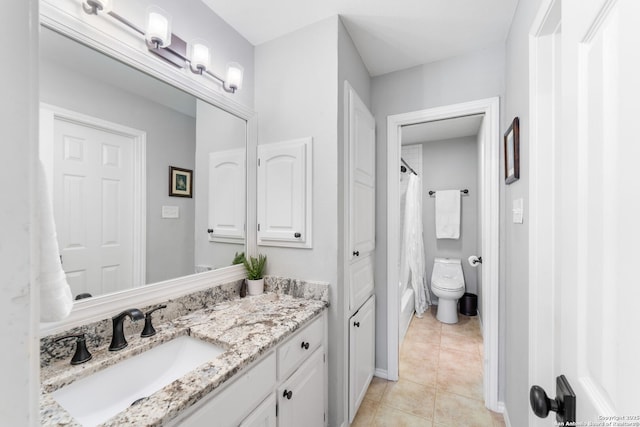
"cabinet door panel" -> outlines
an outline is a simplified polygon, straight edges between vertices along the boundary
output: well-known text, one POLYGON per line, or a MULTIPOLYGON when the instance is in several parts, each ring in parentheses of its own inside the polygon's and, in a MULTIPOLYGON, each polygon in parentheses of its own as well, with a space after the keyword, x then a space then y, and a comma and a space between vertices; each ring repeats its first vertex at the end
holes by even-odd
POLYGON ((277 394, 279 405, 279 427, 285 427, 301 426, 310 427, 321 427, 325 425, 324 414, 324 349, 320 346, 290 378, 278 388, 277 394))
POLYGON ((311 138, 272 144, 260 145, 258 149, 259 164, 258 169, 258 244, 274 246, 311 247, 311 181, 312 149, 311 138))
POLYGON ((276 398, 274 394, 272 394, 266 399, 241 423, 239 427, 276 427, 276 398))
POLYGON ((209 154, 209 183, 208 206, 208 228, 213 231, 209 234, 210 241, 219 241, 240 242, 244 241, 245 229, 245 205, 246 201, 245 180, 245 149, 239 149, 220 152, 213 152, 209 154))
POLYGON ((349 405, 349 420, 352 422, 371 382, 375 368, 375 296, 371 296, 355 315, 350 318, 350 344, 349 405))

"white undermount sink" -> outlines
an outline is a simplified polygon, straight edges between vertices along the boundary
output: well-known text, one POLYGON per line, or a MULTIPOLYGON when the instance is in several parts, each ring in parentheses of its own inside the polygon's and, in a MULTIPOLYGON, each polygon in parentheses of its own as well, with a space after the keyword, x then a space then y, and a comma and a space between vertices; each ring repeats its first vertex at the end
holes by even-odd
POLYGON ((85 426, 94 426, 104 422, 118 413, 126 409, 138 400, 152 394, 206 362, 220 355, 225 350, 215 345, 189 336, 180 336, 138 355, 134 356, 62 388, 52 393, 53 398, 80 423, 85 426))

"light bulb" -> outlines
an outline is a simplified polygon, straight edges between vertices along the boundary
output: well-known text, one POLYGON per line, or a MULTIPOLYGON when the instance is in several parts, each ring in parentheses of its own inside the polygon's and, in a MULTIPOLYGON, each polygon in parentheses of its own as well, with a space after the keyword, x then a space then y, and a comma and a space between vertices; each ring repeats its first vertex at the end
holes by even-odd
POLYGON ((240 90, 242 86, 243 78, 243 68, 240 64, 236 63, 229 63, 227 66, 227 71, 226 82, 229 89, 236 90, 240 90))
POLYGON ((149 43, 163 48, 169 46, 171 43, 171 19, 169 15, 161 9, 155 6, 153 6, 148 9, 147 18, 147 22, 145 38, 149 43))
POLYGON ((191 45, 191 52, 190 61, 193 68, 203 71, 209 68, 210 62, 210 51, 208 47, 204 42, 200 41, 194 41, 191 45))

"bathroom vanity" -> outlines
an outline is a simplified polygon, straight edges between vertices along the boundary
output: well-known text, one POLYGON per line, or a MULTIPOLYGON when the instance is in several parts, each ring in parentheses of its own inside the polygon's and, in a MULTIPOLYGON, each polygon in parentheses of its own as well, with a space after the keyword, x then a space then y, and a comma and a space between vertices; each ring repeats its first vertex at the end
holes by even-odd
MULTIPOLYGON (((135 403, 104 420, 98 420, 95 424, 109 426, 133 425, 230 426, 276 426, 291 426, 304 419, 307 426, 326 426, 327 397, 327 367, 326 363, 327 335, 326 302, 268 292, 263 295, 227 300, 156 325, 157 334, 149 338, 141 338, 137 329, 135 334, 128 334, 129 346, 119 352, 108 352, 106 344, 98 348, 90 348, 94 358, 85 364, 70 366, 68 360, 54 361, 42 369, 41 424, 46 425, 80 425, 88 421, 77 421, 55 398, 55 392, 64 387, 186 335, 221 348, 221 353, 148 396, 144 396, 135 403)), ((119 389, 127 390, 129 378, 115 378, 111 375, 108 382, 120 381, 119 389)))

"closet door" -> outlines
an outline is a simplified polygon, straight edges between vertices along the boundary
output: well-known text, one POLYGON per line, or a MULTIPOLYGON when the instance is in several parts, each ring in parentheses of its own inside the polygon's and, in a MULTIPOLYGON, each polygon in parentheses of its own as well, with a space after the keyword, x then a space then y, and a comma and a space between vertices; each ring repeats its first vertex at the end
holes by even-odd
POLYGON ((375 369, 375 296, 372 295, 367 301, 350 319, 350 334, 349 339, 350 343, 349 362, 349 421, 352 422, 371 382, 375 369))
POLYGON ((258 245, 299 247, 308 248, 312 247, 311 195, 312 143, 311 137, 297 140, 258 146, 258 245))

